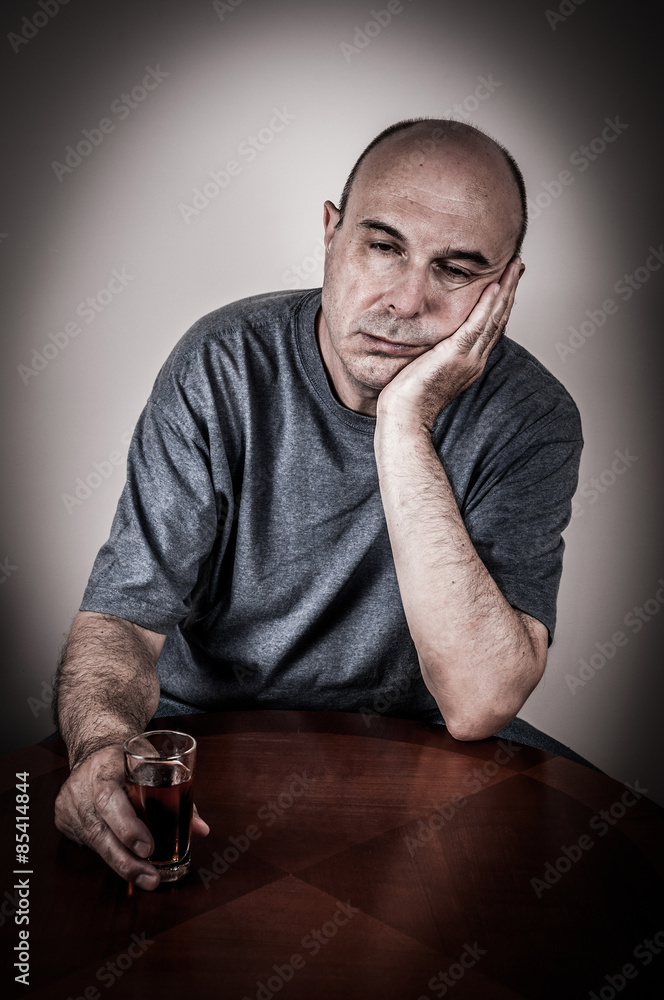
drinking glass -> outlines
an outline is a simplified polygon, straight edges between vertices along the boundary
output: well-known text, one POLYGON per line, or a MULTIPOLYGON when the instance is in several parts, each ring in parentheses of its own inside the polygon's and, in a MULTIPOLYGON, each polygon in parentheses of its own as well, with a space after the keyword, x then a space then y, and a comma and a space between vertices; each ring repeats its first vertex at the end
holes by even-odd
POLYGON ((177 881, 188 873, 191 864, 190 851, 191 827, 193 812, 193 782, 197 744, 193 737, 177 731, 156 730, 134 736, 124 743, 125 776, 127 792, 137 815, 149 829, 154 841, 154 850, 148 860, 159 871, 162 882, 177 881))

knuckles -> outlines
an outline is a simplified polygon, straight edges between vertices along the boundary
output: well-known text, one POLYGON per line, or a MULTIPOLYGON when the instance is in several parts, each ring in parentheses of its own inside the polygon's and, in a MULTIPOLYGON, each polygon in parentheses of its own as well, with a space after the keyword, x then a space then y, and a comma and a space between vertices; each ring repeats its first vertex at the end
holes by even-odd
POLYGON ((117 787, 110 784, 104 784, 101 788, 97 789, 94 795, 94 804, 97 810, 103 813, 107 808, 115 792, 117 787))
MULTIPOLYGON (((83 764, 71 773, 59 791, 54 804, 54 820, 56 828, 75 843, 87 846, 102 856, 113 869, 124 879, 131 880, 142 870, 137 865, 138 861, 129 853, 121 850, 111 853, 113 837, 109 842, 110 827, 104 819, 103 812, 108 808, 113 796, 123 785, 123 769, 107 758, 83 764)), ((131 816, 123 815, 120 802, 119 824, 122 828, 117 835, 121 843, 135 835, 131 828, 131 816)), ((127 799, 127 807, 136 818, 127 799)))
POLYGON ((108 828, 102 817, 99 816, 93 804, 89 801, 84 801, 79 804, 78 817, 79 823, 80 837, 83 842, 97 850, 97 845, 104 837, 108 828))
POLYGON ((56 798, 54 810, 54 821, 58 830, 69 836, 70 827, 68 822, 69 816, 69 810, 65 800, 62 789, 56 798))
POLYGON ((123 854, 114 859, 112 866, 118 875, 128 881, 132 881, 141 871, 131 857, 123 854))

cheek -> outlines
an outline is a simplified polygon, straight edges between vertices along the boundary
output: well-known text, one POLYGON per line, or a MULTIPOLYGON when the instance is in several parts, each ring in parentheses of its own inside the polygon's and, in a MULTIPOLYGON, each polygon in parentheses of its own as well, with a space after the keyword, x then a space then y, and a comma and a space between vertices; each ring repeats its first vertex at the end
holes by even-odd
POLYGON ((356 315, 371 304, 376 295, 377 287, 375 277, 364 268, 360 267, 358 262, 345 259, 336 260, 331 254, 328 259, 324 278, 326 295, 329 299, 333 300, 337 309, 349 318, 356 315))
POLYGON ((440 305, 440 317, 445 326, 448 335, 454 332, 468 317, 477 303, 487 284, 473 284, 469 285, 447 292, 444 296, 440 305))

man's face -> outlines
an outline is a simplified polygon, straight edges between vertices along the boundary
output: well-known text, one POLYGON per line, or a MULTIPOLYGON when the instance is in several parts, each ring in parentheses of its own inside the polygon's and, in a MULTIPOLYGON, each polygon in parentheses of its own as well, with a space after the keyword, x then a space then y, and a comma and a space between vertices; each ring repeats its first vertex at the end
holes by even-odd
POLYGON ((452 138, 440 143, 440 149, 424 155, 418 151, 417 136, 388 140, 368 156, 355 179, 342 226, 335 229, 340 213, 329 201, 325 208, 325 239, 327 251, 318 335, 323 358, 341 401, 355 410, 374 413, 377 394, 412 360, 452 334, 463 324, 486 286, 499 279, 513 254, 521 217, 517 188, 499 152, 482 140, 465 147, 452 138))

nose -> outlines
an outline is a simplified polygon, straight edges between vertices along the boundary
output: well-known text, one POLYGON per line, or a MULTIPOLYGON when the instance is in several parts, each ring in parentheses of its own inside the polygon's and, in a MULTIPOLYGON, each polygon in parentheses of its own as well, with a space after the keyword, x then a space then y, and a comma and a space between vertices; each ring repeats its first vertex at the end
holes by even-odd
POLYGON ((395 277, 384 297, 385 303, 391 313, 401 318, 413 318, 424 313, 426 309, 426 289, 427 279, 426 272, 412 266, 403 270, 399 275, 395 277))

